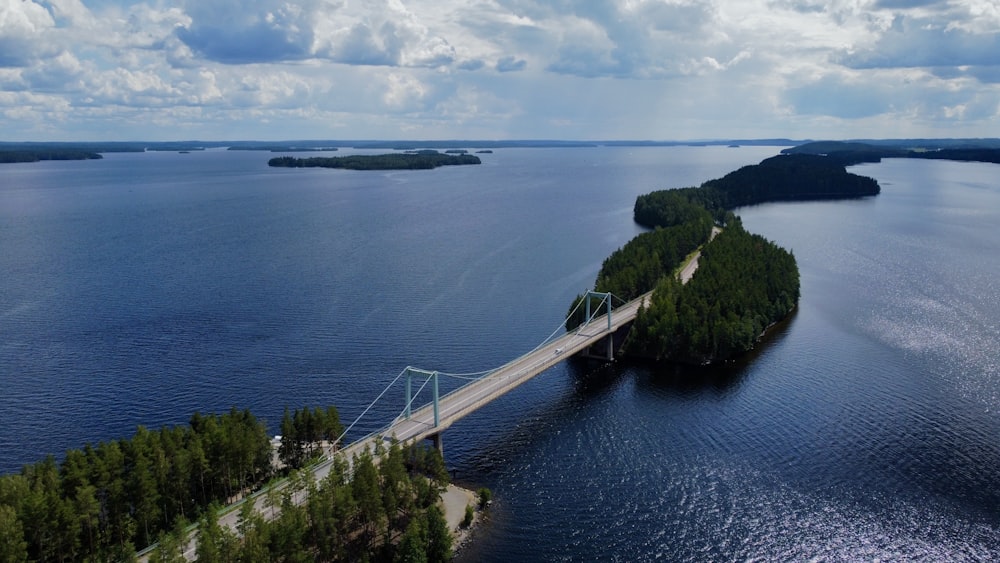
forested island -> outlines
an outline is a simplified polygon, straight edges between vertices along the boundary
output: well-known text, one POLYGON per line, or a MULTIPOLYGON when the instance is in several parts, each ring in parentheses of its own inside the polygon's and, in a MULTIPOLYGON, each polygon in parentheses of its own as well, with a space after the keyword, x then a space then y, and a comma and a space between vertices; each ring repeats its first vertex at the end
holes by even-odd
POLYGON ((0 163, 26 163, 43 161, 48 160, 80 160, 99 159, 103 158, 101 154, 93 151, 76 149, 60 148, 44 149, 46 148, 24 148, 16 150, 0 150, 0 163))
POLYGON ((311 167, 338 168, 356 170, 382 170, 433 169, 441 166, 458 165, 470 165, 481 164, 481 160, 473 155, 463 154, 443 154, 436 151, 420 151, 413 153, 395 153, 376 155, 356 155, 332 157, 320 157, 298 158, 286 156, 271 159, 268 164, 273 167, 311 167))
POLYGON ((149 561, 179 561, 190 523, 198 523, 196 561, 396 561, 449 561, 452 539, 438 502, 449 478, 439 451, 416 445, 404 447, 394 442, 348 460, 338 456, 327 478, 317 484, 306 465, 316 461, 324 446, 335 445, 343 430, 335 408, 285 411, 278 465, 274 463, 274 450, 264 424, 248 411, 233 410, 221 416, 194 414, 188 425, 151 431, 140 426, 133 438, 107 441, 68 451, 60 464, 51 456, 38 463, 24 466, 19 474, 0 476, 0 561, 136 561, 136 549, 157 542, 149 561), (267 504, 273 507, 270 519, 254 511, 252 502, 241 503, 237 534, 217 524, 222 507, 281 477, 286 478, 285 486, 265 492, 267 504), (308 491, 306 503, 292 503, 292 494, 308 491))
POLYGON ((1000 163, 1000 146, 990 140, 982 140, 975 142, 961 142, 945 143, 939 142, 930 146, 918 145, 914 148, 908 148, 904 146, 856 142, 827 141, 813 142, 782 150, 782 153, 792 155, 820 155, 845 165, 880 162, 882 158, 938 159, 975 162, 1000 163))
POLYGON ((337 147, 284 145, 282 144, 272 145, 266 144, 238 145, 228 147, 227 150, 232 151, 254 151, 277 152, 334 152, 339 150, 337 147))
MULTIPOLYGON (((800 294, 798 269, 793 255, 762 237, 746 232, 732 208, 772 201, 864 197, 879 194, 880 188, 875 180, 847 172, 841 162, 818 155, 796 154, 769 158, 693 188, 656 191, 636 198, 634 220, 653 230, 639 235, 605 260, 595 282, 596 292, 610 292, 628 301, 654 289, 650 302, 642 306, 622 349, 625 355, 663 361, 702 364, 724 361, 751 350, 767 328, 789 314, 797 304, 800 294), (675 274, 688 255, 702 247, 698 270, 689 282, 682 285, 675 274), (713 224, 722 230, 710 241, 713 224)), ((583 314, 578 312, 566 322, 569 331, 583 323, 583 314)), ((569 310, 575 310, 584 296, 577 296, 569 310)))

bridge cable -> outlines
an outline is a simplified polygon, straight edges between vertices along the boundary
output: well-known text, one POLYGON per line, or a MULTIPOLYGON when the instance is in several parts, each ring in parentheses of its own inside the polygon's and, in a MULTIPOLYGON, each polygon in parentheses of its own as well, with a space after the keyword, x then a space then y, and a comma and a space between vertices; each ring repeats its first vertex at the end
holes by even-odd
POLYGON ((400 417, 402 417, 406 411, 413 403, 417 397, 424 388, 433 377, 427 377, 423 384, 418 388, 416 392, 412 394, 409 403, 406 404, 400 413, 400 414, 395 417, 392 423, 388 426, 390 427, 399 421, 400 417))
POLYGON ((618 300, 622 305, 627 305, 629 302, 614 294, 609 292, 611 296, 618 300))
POLYGON ((464 373, 442 372, 437 372, 441 375, 458 379, 474 380, 483 378, 509 365, 524 355, 532 353, 538 350, 551 340, 565 325, 566 321, 574 315, 584 301, 582 299, 577 305, 566 317, 554 331, 531 350, 524 354, 494 368, 475 372, 464 373))
POLYGON ((402 376, 407 370, 403 369, 396 377, 363 411, 342 433, 333 444, 338 444, 346 435, 360 420, 384 395, 402 376))
POLYGON ((433 376, 429 376, 419 388, 417 389, 415 393, 412 393, 410 400, 407 404, 396 418, 397 419, 405 413, 407 407, 411 406, 417 397, 431 380, 433 376))
MULTIPOLYGON (((509 365, 525 355, 534 353, 552 340, 560 330, 564 328, 566 323, 579 309, 584 303, 586 299, 581 299, 574 308, 567 315, 556 329, 531 350, 501 365, 491 369, 475 372, 464 373, 438 372, 441 375, 457 379, 472 381, 489 377, 489 375, 498 371, 509 365)), ((587 326, 599 313, 601 306, 609 299, 606 295, 592 313, 590 317, 583 322, 580 326, 587 326)), ((617 298, 624 303, 628 303, 620 298, 617 298)))

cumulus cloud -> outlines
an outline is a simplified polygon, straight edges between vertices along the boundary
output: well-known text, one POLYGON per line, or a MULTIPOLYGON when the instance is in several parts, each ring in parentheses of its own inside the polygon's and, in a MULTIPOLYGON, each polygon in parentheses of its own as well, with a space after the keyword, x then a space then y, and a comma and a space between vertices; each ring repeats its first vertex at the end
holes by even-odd
POLYGON ((456 50, 446 38, 430 29, 420 17, 398 2, 388 1, 372 1, 349 11, 338 7, 323 10, 316 25, 316 56, 347 64, 397 66, 412 67, 437 67, 451 64, 457 57, 456 50))
POLYGON ((951 122, 955 125, 996 117, 997 105, 996 90, 984 92, 976 80, 968 77, 945 79, 923 69, 899 69, 881 72, 876 82, 866 78, 865 74, 852 71, 832 74, 788 89, 785 98, 796 114, 826 116, 850 120, 878 117, 893 117, 902 121, 951 122))
POLYGON ((857 69, 915 67, 976 66, 991 66, 1000 65, 1000 34, 995 33, 983 34, 972 33, 956 27, 950 27, 946 24, 898 16, 890 28, 883 33, 871 48, 844 53, 836 59, 843 65, 857 69))
POLYGON ((771 8, 777 8, 795 11, 801 13, 818 13, 825 12, 828 7, 828 3, 823 0, 774 0, 771 4, 771 8))
POLYGON ((71 53, 63 52, 57 56, 46 60, 27 69, 22 73, 22 77, 32 90, 38 92, 80 92, 83 88, 84 68, 80 61, 71 53))
POLYGON ((326 45, 318 54, 337 62, 348 64, 397 66, 401 61, 401 52, 403 45, 403 40, 397 33, 397 27, 391 22, 385 22, 378 28, 373 30, 370 26, 360 23, 356 23, 345 29, 328 37, 326 45))
POLYGON ((95 21, 91 12, 83 3, 81 0, 49 0, 47 3, 51 8, 54 15, 59 21, 59 25, 70 26, 92 27, 95 21))
POLYGON ((409 111, 420 109, 422 101, 428 93, 424 85, 415 77, 396 73, 387 75, 383 98, 387 107, 409 111))
POLYGON ((222 0, 209 2, 193 2, 186 7, 191 20, 189 25, 177 28, 177 36, 194 51, 213 61, 232 64, 300 60, 310 56, 313 42, 312 20, 315 12, 315 3, 296 4, 272 2, 261 0, 222 0))
POLYGON ((707 58, 722 58, 731 46, 717 43, 712 28, 717 16, 711 3, 699 2, 663 2, 642 1, 618 5, 588 2, 575 3, 570 14, 552 16, 561 18, 557 56, 548 66, 549 71, 586 77, 609 76, 625 78, 659 78, 684 74, 690 67, 690 61, 707 58))
POLYGON ((45 7, 30 0, 0 0, 0 67, 18 67, 30 65, 33 61, 53 53, 53 46, 46 41, 47 31, 55 26, 55 21, 45 7))

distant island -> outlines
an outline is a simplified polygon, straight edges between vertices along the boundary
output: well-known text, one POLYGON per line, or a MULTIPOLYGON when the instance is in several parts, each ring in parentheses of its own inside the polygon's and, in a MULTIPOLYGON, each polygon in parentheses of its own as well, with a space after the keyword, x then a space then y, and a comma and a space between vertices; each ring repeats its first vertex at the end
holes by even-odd
POLYGON ((226 150, 235 151, 256 151, 279 152, 334 152, 340 150, 336 147, 318 146, 303 146, 275 144, 277 145, 248 145, 230 146, 226 150))
POLYGON ((0 150, 0 163, 26 163, 43 161, 48 160, 78 160, 99 159, 103 158, 100 153, 84 150, 55 148, 51 149, 41 148, 27 148, 18 150, 0 150))
MULTIPOLYGON (((769 328, 795 310, 800 296, 799 274, 794 255, 770 241, 746 231, 732 209, 742 206, 775 201, 868 197, 881 192, 876 180, 847 172, 838 160, 811 154, 791 154, 769 158, 693 188, 655 191, 637 198, 634 208, 634 221, 653 230, 639 235, 605 260, 595 282, 595 291, 612 293, 627 301, 653 290, 652 298, 641 307, 621 351, 627 356, 662 362, 674 362, 702 365, 725 361, 751 350, 769 328), (675 274, 685 259, 700 248, 699 268, 688 283, 682 283, 675 274), (718 236, 710 237, 714 227, 721 227, 718 236)), ((573 330, 585 320, 579 312, 568 319, 566 329, 573 330)), ((569 309, 579 311, 578 305, 585 297, 579 294, 569 309)))
POLYGON ((481 164, 481 160, 474 155, 462 154, 444 154, 433 151, 421 151, 416 153, 396 153, 376 155, 354 155, 338 157, 320 157, 298 158, 286 156, 271 159, 268 164, 273 167, 289 167, 293 168, 308 167, 338 168, 356 170, 400 170, 433 169, 441 166, 481 164))
POLYGON ((944 159, 946 160, 1000 163, 1000 147, 988 140, 946 143, 940 142, 933 145, 921 144, 909 147, 905 144, 891 145, 873 142, 853 142, 827 141, 813 142, 782 150, 782 154, 797 155, 815 155, 822 156, 845 165, 880 162, 884 158, 944 159))

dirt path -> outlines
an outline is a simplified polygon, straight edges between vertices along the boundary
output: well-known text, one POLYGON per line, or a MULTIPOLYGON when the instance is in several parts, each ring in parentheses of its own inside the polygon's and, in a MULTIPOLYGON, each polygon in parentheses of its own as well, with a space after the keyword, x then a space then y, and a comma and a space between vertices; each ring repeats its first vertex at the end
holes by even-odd
POLYGON ((446 491, 441 496, 441 501, 443 505, 445 517, 448 524, 449 529, 456 532, 465 515, 466 505, 476 505, 476 494, 472 491, 457 486, 453 484, 449 484, 446 491))

